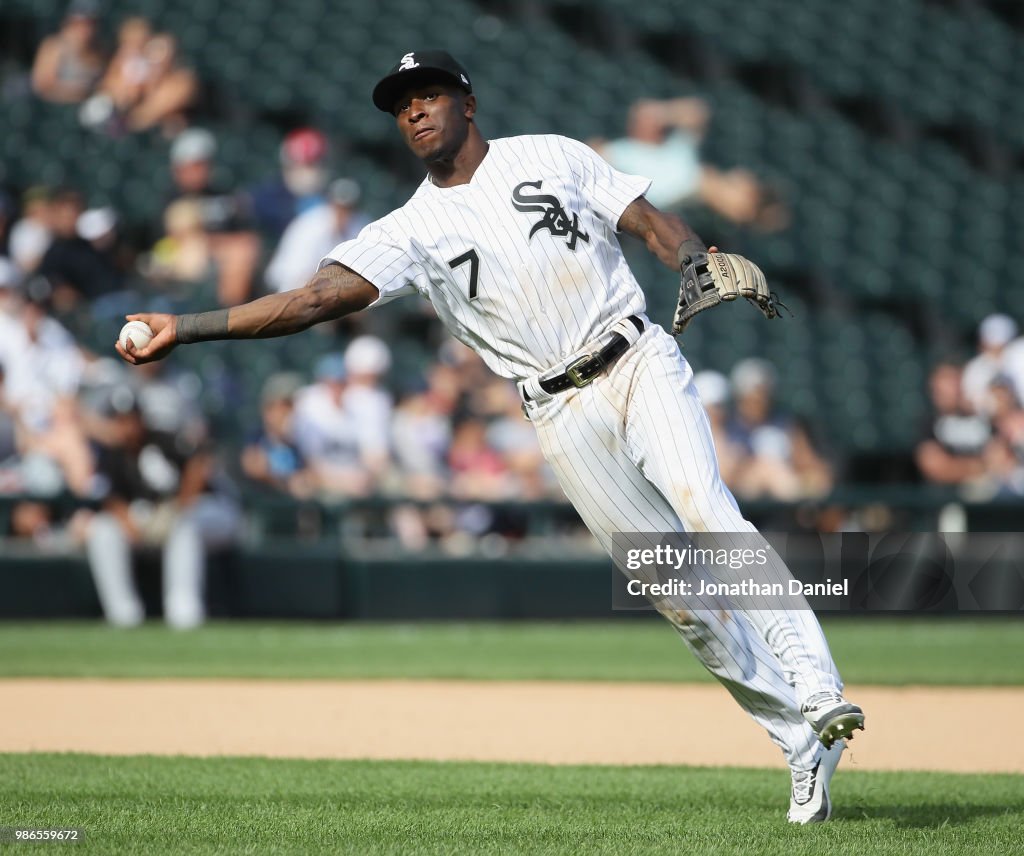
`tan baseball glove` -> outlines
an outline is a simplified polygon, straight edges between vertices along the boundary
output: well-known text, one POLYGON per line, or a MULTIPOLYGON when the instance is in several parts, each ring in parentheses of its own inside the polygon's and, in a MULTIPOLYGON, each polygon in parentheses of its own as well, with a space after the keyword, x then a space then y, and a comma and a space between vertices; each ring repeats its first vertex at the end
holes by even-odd
POLYGON ((782 305, 768 287, 763 272, 754 264, 740 255, 705 251, 702 246, 699 250, 694 242, 685 242, 679 249, 679 260, 681 275, 680 295, 673 323, 673 335, 680 335, 694 316, 725 301, 732 301, 742 296, 750 301, 770 320, 779 316, 778 307, 782 305))

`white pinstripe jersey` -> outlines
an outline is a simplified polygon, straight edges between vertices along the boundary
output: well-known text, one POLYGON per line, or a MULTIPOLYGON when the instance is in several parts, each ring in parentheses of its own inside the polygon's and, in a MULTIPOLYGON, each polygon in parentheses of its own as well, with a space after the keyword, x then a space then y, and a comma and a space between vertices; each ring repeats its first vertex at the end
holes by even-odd
POLYGON ((425 180, 404 206, 367 226, 356 238, 336 246, 321 264, 339 261, 375 285, 380 293, 375 306, 416 291, 429 299, 448 330, 470 347, 499 375, 519 380, 543 372, 595 340, 621 318, 645 311, 645 298, 625 260, 615 233, 619 218, 628 205, 646 192, 650 180, 617 172, 586 145, 555 134, 495 139, 469 183, 442 189, 425 180))

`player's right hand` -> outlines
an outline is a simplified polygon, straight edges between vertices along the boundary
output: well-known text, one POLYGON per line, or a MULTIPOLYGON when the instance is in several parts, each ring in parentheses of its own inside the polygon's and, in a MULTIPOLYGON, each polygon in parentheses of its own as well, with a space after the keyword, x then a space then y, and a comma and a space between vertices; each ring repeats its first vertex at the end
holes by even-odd
POLYGON ((164 358, 171 352, 177 343, 176 334, 176 316, 169 314, 156 314, 145 313, 125 316, 127 321, 141 321, 147 324, 154 332, 154 338, 143 348, 136 348, 133 342, 129 340, 125 349, 119 342, 115 342, 115 348, 123 359, 132 364, 137 365, 154 361, 164 358))

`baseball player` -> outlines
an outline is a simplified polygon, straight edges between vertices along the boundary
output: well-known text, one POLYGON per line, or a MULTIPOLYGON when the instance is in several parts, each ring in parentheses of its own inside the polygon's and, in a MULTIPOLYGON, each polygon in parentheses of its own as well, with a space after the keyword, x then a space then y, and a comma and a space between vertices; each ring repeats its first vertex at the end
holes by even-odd
MULTIPOLYGON (((467 71, 446 52, 419 49, 405 54, 373 90, 373 104, 392 116, 404 141, 425 166, 428 175, 407 203, 332 250, 304 287, 227 309, 187 315, 147 314, 128 316, 150 324, 156 337, 143 349, 116 347, 124 359, 135 364, 165 357, 175 346, 209 340, 282 336, 417 292, 429 299, 448 330, 479 354, 493 371, 517 382, 526 413, 565 493, 601 544, 611 553, 614 532, 754 532, 720 478, 711 435, 688 365, 672 336, 645 316, 645 298, 619 247, 618 230, 638 237, 667 266, 682 273, 681 297, 673 331, 678 333, 695 313, 740 295, 752 299, 769 318, 777 311, 759 270, 744 258, 709 250, 679 217, 659 212, 644 197, 650 180, 617 172, 583 143, 551 134, 487 140, 476 125, 477 103, 467 71)), ((819 624, 811 611, 706 609, 662 610, 694 653, 782 749, 792 771, 791 822, 822 822, 830 816, 829 783, 847 739, 865 721, 861 709, 842 698, 842 684, 819 624)))

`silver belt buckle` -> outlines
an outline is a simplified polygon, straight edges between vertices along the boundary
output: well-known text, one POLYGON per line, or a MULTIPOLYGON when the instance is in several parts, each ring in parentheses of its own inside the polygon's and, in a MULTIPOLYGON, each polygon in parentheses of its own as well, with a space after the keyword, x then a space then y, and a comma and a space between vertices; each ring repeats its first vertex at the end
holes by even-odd
POLYGON ((577 388, 582 388, 590 384, 597 378, 604 363, 599 354, 593 353, 579 358, 570 365, 566 367, 565 372, 571 383, 577 388), (591 360, 598 360, 598 370, 590 378, 583 378, 580 374, 580 368, 591 360))

